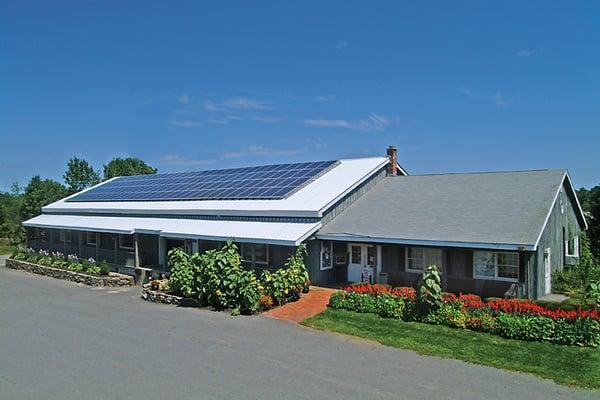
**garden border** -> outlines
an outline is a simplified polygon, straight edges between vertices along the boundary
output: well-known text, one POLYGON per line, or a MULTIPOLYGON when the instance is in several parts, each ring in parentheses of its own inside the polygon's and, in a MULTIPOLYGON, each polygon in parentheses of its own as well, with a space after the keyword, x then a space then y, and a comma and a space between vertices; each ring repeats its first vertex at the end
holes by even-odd
POLYGON ((128 275, 110 272, 108 276, 96 276, 78 272, 62 269, 45 266, 25 261, 8 258, 6 261, 6 267, 11 269, 24 271, 57 279, 65 280, 77 283, 81 283, 89 286, 102 287, 124 287, 135 286, 135 281, 133 277, 128 275))
POLYGON ((178 296, 171 294, 158 290, 152 290, 149 285, 144 285, 143 290, 141 297, 143 300, 155 303, 170 304, 176 305, 184 307, 204 307, 199 301, 195 299, 178 296))

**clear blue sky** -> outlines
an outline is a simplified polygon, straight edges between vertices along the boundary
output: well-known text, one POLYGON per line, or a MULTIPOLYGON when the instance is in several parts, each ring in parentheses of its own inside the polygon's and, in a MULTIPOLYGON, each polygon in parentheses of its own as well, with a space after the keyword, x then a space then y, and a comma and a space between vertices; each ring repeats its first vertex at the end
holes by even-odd
POLYGON ((24 185, 33 174, 61 180, 67 160, 75 155, 88 159, 97 169, 114 156, 138 156, 163 172, 384 154, 387 144, 397 145, 401 163, 412 173, 427 173, 568 167, 577 186, 600 184, 600 2, 592 2, 446 2, 212 2, 53 2, 5 1, 0 7, 0 129, 1 135, 0 190, 8 190, 14 180, 24 185))

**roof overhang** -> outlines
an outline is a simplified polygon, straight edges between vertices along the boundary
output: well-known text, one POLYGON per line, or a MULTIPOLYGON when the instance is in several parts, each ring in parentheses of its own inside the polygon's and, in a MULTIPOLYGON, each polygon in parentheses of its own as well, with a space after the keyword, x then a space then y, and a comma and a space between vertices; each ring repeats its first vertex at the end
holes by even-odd
POLYGON ((536 246, 528 244, 494 243, 474 242, 444 241, 398 238, 378 237, 354 235, 348 234, 317 234, 316 237, 321 240, 343 241, 347 242, 368 243, 393 244, 420 246, 445 247, 484 249, 502 250, 513 251, 534 251, 536 246))
POLYGON ((288 246, 297 246, 318 230, 321 226, 320 222, 303 223, 287 222, 235 221, 164 218, 110 217, 43 214, 22 223, 26 227, 30 227, 87 231, 122 234, 132 234, 137 233, 158 235, 164 237, 198 239, 224 241, 232 239, 238 242, 259 243, 288 246))

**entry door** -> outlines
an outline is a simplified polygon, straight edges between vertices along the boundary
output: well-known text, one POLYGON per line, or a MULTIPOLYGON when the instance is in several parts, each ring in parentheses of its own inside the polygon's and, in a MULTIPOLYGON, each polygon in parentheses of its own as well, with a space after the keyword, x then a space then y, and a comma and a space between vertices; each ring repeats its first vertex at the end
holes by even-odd
POLYGON ((551 258, 551 249, 549 248, 545 250, 544 255, 545 280, 545 294, 550 294, 551 292, 551 273, 552 269, 551 258))
POLYGON ((348 272, 348 276, 347 278, 348 282, 358 282, 362 281, 363 272, 365 268, 377 267, 379 258, 377 246, 362 244, 358 244, 350 243, 348 246, 349 257, 348 272))

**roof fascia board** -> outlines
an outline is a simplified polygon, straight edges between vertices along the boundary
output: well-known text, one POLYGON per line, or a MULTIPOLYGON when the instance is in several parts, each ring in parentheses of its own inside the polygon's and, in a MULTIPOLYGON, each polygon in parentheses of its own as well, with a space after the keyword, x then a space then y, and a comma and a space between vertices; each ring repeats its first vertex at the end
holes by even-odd
POLYGON ((534 245, 529 245, 502 243, 461 242, 455 241, 416 240, 411 239, 389 238, 385 238, 366 236, 347 235, 323 234, 325 235, 317 234, 316 237, 322 240, 327 240, 351 242, 380 243, 391 244, 400 244, 420 246, 451 247, 485 249, 508 250, 520 250, 535 251, 534 245))

